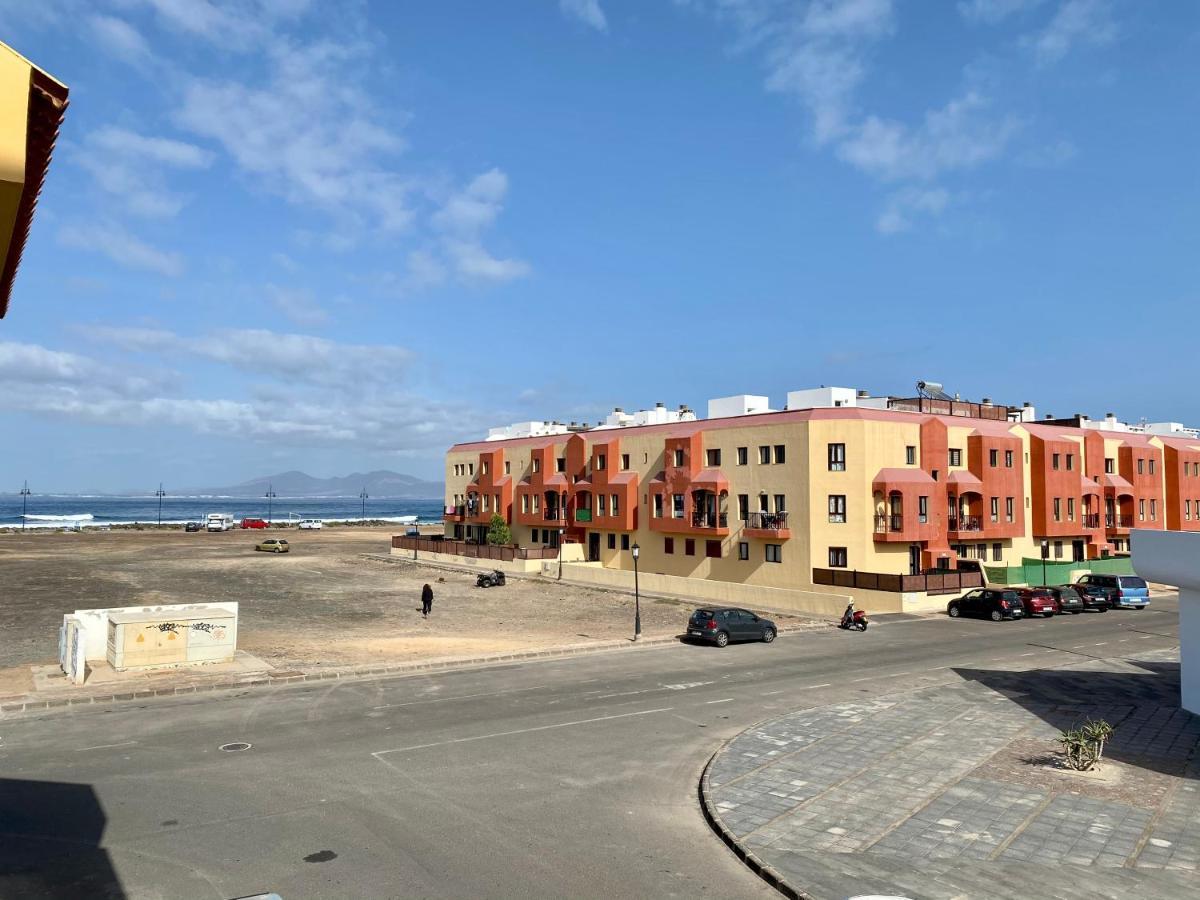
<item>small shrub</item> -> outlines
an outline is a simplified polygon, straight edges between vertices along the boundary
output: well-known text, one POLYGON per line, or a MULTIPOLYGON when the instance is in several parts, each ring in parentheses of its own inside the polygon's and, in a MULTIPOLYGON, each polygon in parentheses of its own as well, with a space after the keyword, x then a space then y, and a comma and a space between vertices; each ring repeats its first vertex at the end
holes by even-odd
POLYGON ((1078 771, 1090 771, 1102 757, 1105 744, 1114 731, 1113 726, 1103 720, 1095 721, 1090 720, 1077 728, 1063 731, 1059 741, 1062 745, 1066 764, 1072 769, 1078 771))

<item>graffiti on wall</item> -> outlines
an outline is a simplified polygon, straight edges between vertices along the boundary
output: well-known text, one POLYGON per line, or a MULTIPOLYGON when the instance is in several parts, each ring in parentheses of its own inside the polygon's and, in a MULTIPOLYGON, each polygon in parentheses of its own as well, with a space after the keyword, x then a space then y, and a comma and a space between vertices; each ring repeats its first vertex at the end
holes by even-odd
POLYGON ((227 626, 210 622, 200 622, 186 623, 164 622, 162 623, 153 623, 145 626, 147 630, 157 630, 161 633, 169 633, 179 635, 181 629, 186 632, 189 628, 194 631, 206 632, 216 640, 223 640, 226 634, 227 626))

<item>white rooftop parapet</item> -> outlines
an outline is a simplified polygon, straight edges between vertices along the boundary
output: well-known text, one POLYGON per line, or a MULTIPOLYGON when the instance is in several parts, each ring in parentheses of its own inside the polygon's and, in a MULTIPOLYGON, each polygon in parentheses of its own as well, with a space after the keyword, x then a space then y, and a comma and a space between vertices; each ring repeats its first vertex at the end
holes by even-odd
MULTIPOLYGON (((838 387, 834 386, 828 387, 823 386, 818 388, 793 391, 787 392, 787 410, 850 407, 859 405, 860 395, 854 388, 838 387)), ((861 399, 871 399, 865 396, 861 399)))
POLYGON ((514 423, 505 427, 489 428, 486 440, 491 441, 515 438, 534 437, 556 434, 563 434, 568 432, 568 427, 564 424, 556 422, 536 421, 514 423))
POLYGON ((1183 708, 1200 715, 1200 533, 1177 532, 1136 529, 1131 532, 1132 557, 1135 570, 1141 577, 1155 582, 1177 586, 1179 590, 1179 622, 1181 699, 1183 708))
POLYGON ((735 395, 729 397, 710 399, 707 405, 707 415, 709 419, 733 417, 771 411, 768 397, 755 395, 735 395))

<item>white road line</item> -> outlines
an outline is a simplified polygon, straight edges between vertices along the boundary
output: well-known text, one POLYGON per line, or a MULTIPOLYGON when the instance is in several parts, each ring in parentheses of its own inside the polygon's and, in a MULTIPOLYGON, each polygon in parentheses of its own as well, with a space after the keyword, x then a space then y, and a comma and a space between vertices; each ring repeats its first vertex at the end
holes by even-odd
POLYGON ((897 677, 910 675, 914 673, 911 671, 904 671, 902 672, 893 673, 888 677, 897 677))
POLYGON ((388 754, 399 753, 508 736, 537 732, 600 722, 672 711, 674 707, 667 707, 599 717, 515 730, 454 739, 443 741, 373 752, 371 755, 379 759, 388 754))
POLYGON ((1020 654, 1021 657, 1026 657, 1035 655, 1035 652, 1030 652, 1026 653, 1020 654))
POLYGON ((822 684, 810 685, 806 686, 802 689, 814 689, 826 687, 831 686, 832 683, 820 683, 822 684))
POLYGON ((781 690, 776 690, 778 691, 764 692, 762 696, 769 696, 779 694, 784 692, 781 690))
POLYGON ((706 701, 706 705, 718 704, 732 701, 736 698, 726 698, 717 700, 710 701, 706 701))
POLYGON ((1109 642, 1099 642, 1092 645, 1095 646, 1103 646, 1107 644, 1109 642))
POLYGON ((655 689, 644 689, 632 691, 620 692, 599 695, 596 699, 607 699, 617 697, 630 696, 637 695, 649 692, 655 689))
POLYGON ((75 752, 83 752, 93 750, 105 749, 136 745, 139 741, 133 740, 112 744, 91 746, 89 747, 77 748, 75 752))
POLYGON ((1139 639, 1149 639, 1153 637, 1155 637, 1155 635, 1144 635, 1139 637, 1141 638, 1139 639))

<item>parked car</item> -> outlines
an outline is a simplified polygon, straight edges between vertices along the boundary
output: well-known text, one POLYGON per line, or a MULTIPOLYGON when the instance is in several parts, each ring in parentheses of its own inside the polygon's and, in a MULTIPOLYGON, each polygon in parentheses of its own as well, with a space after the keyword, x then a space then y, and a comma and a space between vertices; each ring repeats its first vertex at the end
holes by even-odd
POLYGON ((1017 590, 1027 616, 1040 615, 1047 618, 1055 615, 1058 611, 1058 604, 1051 590, 1045 587, 1031 587, 1017 590))
POLYGON ((194 533, 203 531, 205 527, 204 523, 195 521, 190 521, 185 524, 185 532, 194 533))
POLYGON ((277 538, 268 538, 258 542, 255 546, 255 551, 282 553, 290 552, 290 547, 287 539, 277 538))
POLYGON ((310 518, 300 520, 297 527, 302 530, 320 530, 323 526, 323 522, 319 519, 310 518))
POLYGON ((1046 587, 1054 597, 1058 607, 1057 612, 1061 614, 1070 613, 1076 615, 1082 612, 1086 607, 1082 594, 1073 585, 1064 585, 1055 587, 1046 587))
POLYGON ((240 527, 243 529, 264 529, 268 528, 268 524, 264 519, 258 518, 242 518, 240 527))
POLYGON ((947 608, 948 615, 952 617, 967 616, 989 617, 994 621, 1000 621, 1006 618, 1016 620, 1024 617, 1024 606, 1018 592, 1013 589, 999 589, 982 588, 969 591, 960 598, 950 601, 947 608))
POLYGON ((769 643, 775 639, 778 631, 774 622, 741 608, 722 608, 716 609, 702 608, 693 612, 689 619, 687 631, 687 638, 711 642, 721 648, 732 642, 757 640, 769 643))
POLYGON ((1073 586, 1083 600, 1085 609, 1101 612, 1107 611, 1111 606, 1107 589, 1099 585, 1078 583, 1073 586))
POLYGON ((496 569, 490 572, 480 573, 477 577, 476 586, 484 588, 499 586, 504 586, 506 583, 506 577, 504 571, 496 569))
POLYGON ((1096 588, 1103 591, 1111 608, 1124 608, 1143 609, 1149 605, 1150 597, 1147 583, 1141 577, 1128 575, 1087 574, 1081 577, 1077 583, 1078 587, 1096 588))

